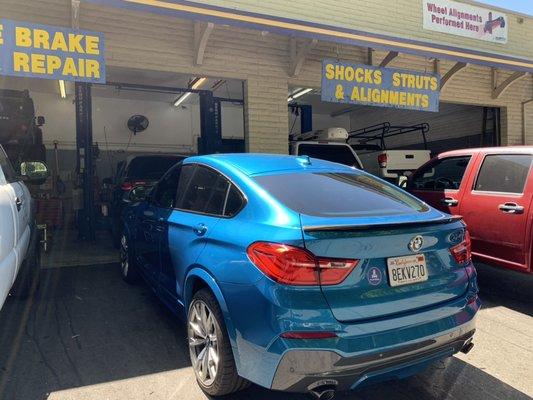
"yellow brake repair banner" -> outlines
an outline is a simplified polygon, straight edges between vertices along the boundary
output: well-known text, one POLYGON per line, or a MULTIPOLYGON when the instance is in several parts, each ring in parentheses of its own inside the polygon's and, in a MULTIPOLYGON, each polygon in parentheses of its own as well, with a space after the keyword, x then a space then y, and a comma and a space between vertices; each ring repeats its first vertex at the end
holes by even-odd
POLYGON ((0 75, 53 79, 98 83, 105 83, 104 35, 102 33, 44 25, 0 19, 0 75))

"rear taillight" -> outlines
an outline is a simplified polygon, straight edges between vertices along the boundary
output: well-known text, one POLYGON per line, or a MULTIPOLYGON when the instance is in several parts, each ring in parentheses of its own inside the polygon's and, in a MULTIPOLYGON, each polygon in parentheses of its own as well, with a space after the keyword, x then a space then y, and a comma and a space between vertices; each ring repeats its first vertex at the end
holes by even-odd
POLYGON ((121 188, 124 191, 129 191, 135 187, 136 186, 143 186, 147 184, 147 182, 145 181, 135 181, 131 182, 126 182, 122 183, 121 188))
POLYGON ((379 167, 382 168, 386 168, 388 160, 387 155, 386 153, 382 153, 384 154, 380 154, 377 156, 379 167))
POLYGON ((351 272, 356 266, 359 260, 316 257, 306 249, 277 243, 263 242, 256 242, 249 246, 247 252, 250 259, 262 272, 275 281, 283 284, 304 286, 327 285, 333 285, 341 283, 351 272))
POLYGON ((133 184, 129 182, 124 182, 123 184, 122 182, 121 189, 124 191, 129 191, 133 188, 133 184))
POLYGON ((471 261, 471 243, 470 234, 466 230, 464 240, 460 243, 450 248, 450 252, 457 263, 461 264, 465 264, 471 261))

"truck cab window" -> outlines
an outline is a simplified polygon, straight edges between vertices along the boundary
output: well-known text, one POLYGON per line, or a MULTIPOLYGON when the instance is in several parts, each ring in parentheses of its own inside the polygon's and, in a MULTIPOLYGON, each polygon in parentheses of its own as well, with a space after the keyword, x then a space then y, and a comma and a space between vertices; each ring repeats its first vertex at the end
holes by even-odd
POLYGON ((458 190, 471 157, 469 156, 451 157, 437 160, 416 172, 408 182, 408 189, 415 190, 437 191, 447 189, 458 190))
POLYGON ((480 169, 474 188, 477 191, 511 193, 522 194, 529 172, 533 157, 532 155, 517 154, 507 155, 487 155, 484 160, 480 169))

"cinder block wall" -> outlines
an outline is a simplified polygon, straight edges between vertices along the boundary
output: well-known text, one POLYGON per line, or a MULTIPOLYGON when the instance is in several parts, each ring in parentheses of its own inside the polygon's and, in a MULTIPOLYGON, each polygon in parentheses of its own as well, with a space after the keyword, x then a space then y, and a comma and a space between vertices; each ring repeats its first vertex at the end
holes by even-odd
MULTIPOLYGON (((247 147, 248 151, 287 153, 288 118, 286 100, 289 84, 320 88, 321 60, 327 56, 364 63, 367 50, 353 46, 320 42, 307 59, 299 76, 292 78, 288 76, 289 62, 289 37, 253 30, 217 25, 209 38, 202 67, 193 65, 193 21, 100 6, 81 2, 81 28, 104 32, 106 37, 106 59, 108 65, 132 68, 183 73, 246 80, 245 99, 246 103, 245 120, 247 147)), ((370 2, 359 0, 325 1, 311 8, 305 0, 296 0, 290 3, 281 0, 262 2, 224 0, 210 2, 225 6, 250 9, 258 6, 262 12, 311 20, 321 18, 321 22, 344 25, 353 27, 354 21, 359 21, 357 28, 374 31, 377 19, 390 32, 403 36, 409 31, 404 24, 419 24, 422 3, 417 0, 405 0, 370 2)), ((533 142, 533 128, 530 123, 524 128, 522 102, 533 97, 533 83, 531 75, 515 83, 498 99, 491 99, 491 77, 489 67, 469 66, 451 79, 442 92, 442 101, 502 107, 502 144, 522 144, 525 129, 527 142, 533 142)), ((63 0, 0 0, 1 17, 39 23, 70 26, 70 2, 63 0)), ((533 54, 533 30, 530 18, 518 27, 516 18, 510 22, 511 37, 508 48, 518 55, 529 56, 533 54)), ((420 70, 432 70, 432 60, 402 54, 388 66, 420 70)), ((468 46, 495 51, 492 44, 444 35, 449 44, 462 45, 468 41, 468 46)), ((420 28, 410 35, 439 42, 444 34, 423 32, 420 28)), ((445 73, 454 63, 442 60, 440 73, 445 73)), ((377 64, 386 53, 375 51, 374 58, 377 64)), ((505 79, 511 72, 501 72, 500 79, 505 79)))

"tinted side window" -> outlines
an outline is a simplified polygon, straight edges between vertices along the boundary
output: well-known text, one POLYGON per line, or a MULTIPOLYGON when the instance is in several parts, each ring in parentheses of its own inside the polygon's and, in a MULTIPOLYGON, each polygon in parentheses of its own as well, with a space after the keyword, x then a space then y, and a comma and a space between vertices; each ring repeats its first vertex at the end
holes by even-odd
POLYGON ((8 183, 15 182, 18 180, 17 176, 7 156, 2 148, 0 148, 0 169, 4 175, 5 179, 8 183))
POLYGON ((462 180, 467 167, 470 160, 471 156, 463 156, 459 157, 452 157, 438 160, 424 168, 417 171, 409 181, 408 188, 415 190, 426 190, 430 191, 435 190, 451 189, 455 190, 459 189, 462 180))
POLYGON ((474 190, 494 192, 515 193, 522 193, 527 179, 533 157, 532 155, 487 155, 484 160, 480 169, 478 177, 475 184, 474 190))
POLYGON ((168 172, 160 181, 157 186, 153 197, 153 201, 157 206, 165 208, 172 208, 175 206, 177 189, 181 170, 181 166, 177 166, 168 172))
POLYGON ((185 194, 187 190, 190 185, 196 168, 196 164, 186 164, 182 166, 180 176, 177 188, 177 199, 176 203, 175 208, 181 208, 185 194))
POLYGON ((203 166, 197 166, 193 177, 190 183, 184 192, 182 199, 178 207, 182 209, 197 212, 219 215, 223 214, 225 200, 229 184, 226 178, 221 175, 214 170, 203 166))
POLYGON ((237 214, 244 205, 244 199, 238 189, 233 185, 231 185, 227 196, 224 212, 224 216, 231 217, 237 214))

